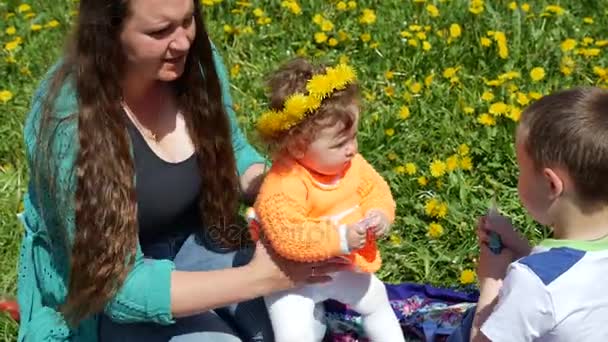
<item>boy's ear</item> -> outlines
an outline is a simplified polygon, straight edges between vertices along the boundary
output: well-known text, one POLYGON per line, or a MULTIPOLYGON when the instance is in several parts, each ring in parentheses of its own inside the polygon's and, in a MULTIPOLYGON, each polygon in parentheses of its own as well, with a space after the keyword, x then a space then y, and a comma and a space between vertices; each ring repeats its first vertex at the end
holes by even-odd
POLYGON ((557 198, 563 194, 564 190, 564 185, 565 187, 563 176, 562 178, 562 173, 555 169, 549 168, 545 168, 543 171, 543 175, 549 187, 550 193, 550 197, 552 200, 557 198))

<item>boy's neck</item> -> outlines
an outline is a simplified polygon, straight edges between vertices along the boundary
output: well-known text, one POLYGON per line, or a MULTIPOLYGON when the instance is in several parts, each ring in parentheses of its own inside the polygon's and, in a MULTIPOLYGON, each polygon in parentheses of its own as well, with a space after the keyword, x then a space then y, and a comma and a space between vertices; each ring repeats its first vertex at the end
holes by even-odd
POLYGON ((579 206, 569 203, 565 203, 556 208, 552 226, 555 239, 572 240, 581 240, 590 241, 600 239, 608 236, 608 207, 604 205, 600 206, 596 209, 585 212, 581 211, 579 206))

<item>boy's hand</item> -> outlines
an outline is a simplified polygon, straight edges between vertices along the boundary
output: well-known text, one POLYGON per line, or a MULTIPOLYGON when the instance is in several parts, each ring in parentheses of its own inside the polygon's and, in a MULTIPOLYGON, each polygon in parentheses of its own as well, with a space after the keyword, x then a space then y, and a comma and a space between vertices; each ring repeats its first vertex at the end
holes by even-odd
POLYGON ((531 250, 531 247, 527 239, 517 232, 516 232, 509 219, 502 215, 498 214, 490 214, 482 217, 478 223, 477 232, 480 244, 488 244, 489 240, 489 232, 496 232, 500 237, 504 247, 511 250, 514 258, 520 258, 529 254, 531 250))
POLYGON ((348 247, 350 251, 356 250, 361 248, 365 245, 366 241, 367 233, 367 229, 365 226, 361 225, 355 223, 347 226, 347 231, 346 235, 348 244, 348 247))
POLYGON ((487 244, 480 241, 480 251, 479 260, 477 268, 477 275, 481 285, 487 279, 493 279, 502 280, 506 273, 507 268, 514 258, 514 254, 512 250, 507 247, 503 248, 500 254, 494 254, 489 248, 487 244))
POLYGON ((390 223, 388 218, 385 213, 380 210, 376 209, 372 209, 368 211, 364 220, 366 223, 367 228, 371 230, 377 238, 385 236, 389 232, 390 228, 390 223))

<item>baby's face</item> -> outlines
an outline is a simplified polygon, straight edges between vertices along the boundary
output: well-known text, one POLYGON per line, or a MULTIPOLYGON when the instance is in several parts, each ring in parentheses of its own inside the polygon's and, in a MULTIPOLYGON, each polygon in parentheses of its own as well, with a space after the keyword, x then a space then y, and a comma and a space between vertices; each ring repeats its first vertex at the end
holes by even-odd
POLYGON ((357 112, 354 125, 349 130, 344 131, 342 123, 327 127, 318 132, 315 140, 311 142, 306 151, 300 160, 303 165, 316 172, 325 175, 336 175, 343 171, 349 164, 351 160, 358 152, 357 136, 358 116, 357 112))

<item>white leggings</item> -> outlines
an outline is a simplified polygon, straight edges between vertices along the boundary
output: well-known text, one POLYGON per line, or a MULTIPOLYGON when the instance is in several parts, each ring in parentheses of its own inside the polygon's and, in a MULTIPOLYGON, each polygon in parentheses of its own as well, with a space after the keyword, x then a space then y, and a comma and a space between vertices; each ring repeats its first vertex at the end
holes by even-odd
POLYGON ((362 321, 365 332, 371 341, 386 342, 404 342, 404 336, 396 316, 390 305, 384 284, 374 274, 345 271, 332 274, 333 279, 330 283, 309 285, 294 290, 275 293, 265 298, 273 328, 276 342, 314 342, 321 341, 325 332, 325 327, 322 320, 322 306, 317 304, 329 299, 333 299, 347 305, 362 316, 362 321))

